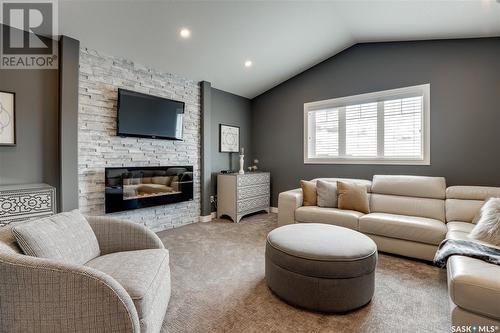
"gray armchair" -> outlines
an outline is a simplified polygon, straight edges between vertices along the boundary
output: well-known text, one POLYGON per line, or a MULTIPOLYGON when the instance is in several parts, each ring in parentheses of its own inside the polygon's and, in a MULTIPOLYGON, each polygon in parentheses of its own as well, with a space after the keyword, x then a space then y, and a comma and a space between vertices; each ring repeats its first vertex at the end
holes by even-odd
POLYGON ((133 223, 105 217, 88 217, 89 222, 97 238, 101 252, 100 256, 83 265, 66 264, 53 260, 24 255, 18 246, 10 226, 0 227, 0 332, 159 332, 170 299, 170 280, 169 255, 158 236, 144 226, 133 223))

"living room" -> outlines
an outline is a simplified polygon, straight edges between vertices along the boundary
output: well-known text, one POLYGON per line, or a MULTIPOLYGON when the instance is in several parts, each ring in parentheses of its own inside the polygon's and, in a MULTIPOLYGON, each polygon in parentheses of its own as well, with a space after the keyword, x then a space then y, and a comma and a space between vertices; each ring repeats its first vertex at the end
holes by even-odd
POLYGON ((500 93, 500 0, 441 1, 49 1, 2 1, 0 84, 0 332, 500 332, 500 186, 498 140, 500 93))

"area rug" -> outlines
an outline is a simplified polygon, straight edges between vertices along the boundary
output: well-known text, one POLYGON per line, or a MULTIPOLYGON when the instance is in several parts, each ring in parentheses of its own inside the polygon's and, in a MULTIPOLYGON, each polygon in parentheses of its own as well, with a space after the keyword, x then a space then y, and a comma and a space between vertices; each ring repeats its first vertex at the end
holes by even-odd
POLYGON ((446 282, 446 272, 427 263, 380 253, 376 274, 376 288, 374 297, 368 305, 356 311, 340 315, 319 314, 295 308, 283 302, 267 288, 264 277, 264 261, 265 239, 268 232, 277 227, 277 214, 259 214, 242 219, 238 225, 228 220, 217 220, 206 223, 197 223, 158 233, 170 252, 170 263, 172 274, 172 295, 161 333, 202 332, 320 332, 450 332, 449 309, 446 282))

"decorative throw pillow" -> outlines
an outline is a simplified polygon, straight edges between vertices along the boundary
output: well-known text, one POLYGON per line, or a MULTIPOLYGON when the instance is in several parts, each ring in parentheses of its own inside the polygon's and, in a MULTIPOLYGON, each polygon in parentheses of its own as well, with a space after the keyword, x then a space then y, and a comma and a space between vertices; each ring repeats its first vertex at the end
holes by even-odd
POLYGON ((469 235, 469 239, 470 238, 486 242, 496 246, 500 246, 500 198, 490 198, 482 206, 478 215, 477 223, 469 235))
POLYGON ((322 207, 337 208, 337 186, 336 182, 330 182, 319 180, 316 182, 317 200, 317 206, 322 207))
POLYGON ((77 210, 57 214, 46 218, 17 223, 13 226, 12 231, 20 247, 26 255, 44 258, 53 259, 67 263, 78 264, 84 264, 90 260, 100 255, 99 245, 96 237, 91 227, 85 217, 77 210))
POLYGON ((368 194, 365 186, 362 186, 352 183, 337 181, 338 201, 338 208, 346 210, 353 210, 368 214, 370 212, 368 194))
POLYGON ((310 181, 301 180, 300 183, 302 189, 303 195, 303 206, 316 206, 317 202, 317 194, 316 185, 314 182, 310 181))

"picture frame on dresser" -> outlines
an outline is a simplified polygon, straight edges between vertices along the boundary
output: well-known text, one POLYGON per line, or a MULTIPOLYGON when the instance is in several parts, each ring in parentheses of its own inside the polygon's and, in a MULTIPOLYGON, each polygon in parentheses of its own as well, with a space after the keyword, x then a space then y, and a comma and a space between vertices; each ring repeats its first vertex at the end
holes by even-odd
POLYGON ((219 152, 224 153, 228 153, 239 152, 240 148, 240 127, 236 126, 223 124, 219 124, 219 152))
POLYGON ((0 91, 0 146, 11 146, 11 147, 16 145, 16 128, 15 105, 15 93, 7 91, 0 91))

